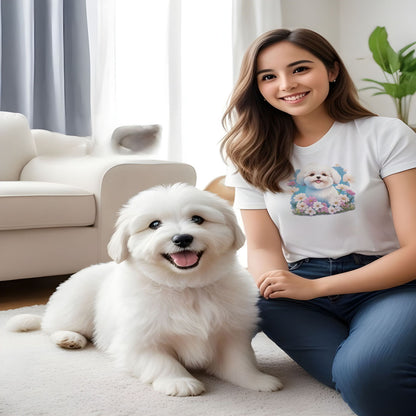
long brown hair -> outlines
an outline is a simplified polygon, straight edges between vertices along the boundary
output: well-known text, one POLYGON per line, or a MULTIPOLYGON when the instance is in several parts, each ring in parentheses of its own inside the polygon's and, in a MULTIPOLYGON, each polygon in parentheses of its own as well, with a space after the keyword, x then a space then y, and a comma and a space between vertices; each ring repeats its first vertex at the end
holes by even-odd
POLYGON ((221 151, 234 165, 245 180, 263 191, 282 192, 279 182, 293 174, 293 168, 290 161, 296 129, 292 116, 275 108, 265 101, 259 91, 257 84, 256 72, 257 59, 260 52, 267 47, 282 41, 288 41, 308 51, 321 60, 328 70, 334 69, 335 62, 339 64, 339 71, 336 82, 330 84, 330 90, 325 102, 328 113, 335 121, 346 122, 359 118, 375 115, 359 103, 356 89, 339 55, 328 41, 316 32, 306 29, 299 29, 291 31, 286 29, 277 29, 265 33, 255 40, 244 55, 239 76, 222 121, 225 128, 231 127, 221 142, 221 151))

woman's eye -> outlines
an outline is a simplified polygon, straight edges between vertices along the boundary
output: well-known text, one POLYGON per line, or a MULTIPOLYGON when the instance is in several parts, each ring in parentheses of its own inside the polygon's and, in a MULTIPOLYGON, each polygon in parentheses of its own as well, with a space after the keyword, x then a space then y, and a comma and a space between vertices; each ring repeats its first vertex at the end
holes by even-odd
POLYGON ((151 229, 155 229, 154 230, 158 228, 162 225, 162 222, 159 220, 155 220, 150 223, 148 227, 151 229))
POLYGON ((308 68, 303 66, 299 67, 298 67, 292 72, 294 73, 298 73, 303 72, 307 70, 308 70, 308 68))
POLYGON ((268 81, 275 78, 275 76, 271 74, 265 74, 267 75, 263 75, 261 79, 263 81, 268 81))
POLYGON ((202 224, 205 220, 201 216, 195 215, 191 217, 191 221, 199 225, 202 224))

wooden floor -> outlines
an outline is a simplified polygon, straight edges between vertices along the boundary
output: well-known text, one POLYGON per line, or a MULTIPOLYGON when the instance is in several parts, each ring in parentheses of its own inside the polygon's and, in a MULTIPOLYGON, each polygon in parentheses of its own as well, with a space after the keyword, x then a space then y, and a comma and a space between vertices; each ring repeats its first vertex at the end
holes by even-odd
POLYGON ((55 290, 58 285, 70 276, 52 276, 48 277, 34 278, 0 282, 0 310, 14 309, 25 306, 29 306, 37 304, 46 304, 50 296, 55 290))

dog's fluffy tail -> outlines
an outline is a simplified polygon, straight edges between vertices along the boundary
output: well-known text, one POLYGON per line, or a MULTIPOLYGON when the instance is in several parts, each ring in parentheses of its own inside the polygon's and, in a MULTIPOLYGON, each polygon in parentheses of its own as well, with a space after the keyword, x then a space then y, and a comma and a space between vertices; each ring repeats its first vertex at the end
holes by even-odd
POLYGON ((41 328, 42 317, 38 315, 30 314, 20 314, 10 318, 6 324, 6 330, 13 332, 24 332, 38 330, 41 328))

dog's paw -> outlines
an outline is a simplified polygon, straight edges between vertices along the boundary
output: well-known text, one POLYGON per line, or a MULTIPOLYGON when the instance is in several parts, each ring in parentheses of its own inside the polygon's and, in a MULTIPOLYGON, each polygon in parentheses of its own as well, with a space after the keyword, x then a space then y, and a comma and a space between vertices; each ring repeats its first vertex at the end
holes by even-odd
POLYGON ((29 314, 21 314, 13 317, 9 319, 9 320, 6 324, 6 330, 13 332, 24 332, 36 330, 40 329, 42 317, 37 315, 29 314))
POLYGON ((252 379, 252 385, 250 388, 254 390, 265 392, 269 392, 281 390, 283 386, 282 382, 276 377, 266 374, 262 374, 257 377, 252 379))
POLYGON ((174 396, 195 396, 200 394, 204 392, 205 388, 203 384, 198 380, 194 378, 186 377, 182 377, 178 378, 158 378, 153 382, 153 386, 154 390, 158 391, 167 395, 174 396))
POLYGON ((63 348, 70 349, 79 349, 84 348, 87 344, 87 339, 82 335, 76 332, 70 331, 55 331, 51 336, 52 341, 57 345, 63 348))

